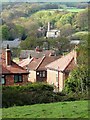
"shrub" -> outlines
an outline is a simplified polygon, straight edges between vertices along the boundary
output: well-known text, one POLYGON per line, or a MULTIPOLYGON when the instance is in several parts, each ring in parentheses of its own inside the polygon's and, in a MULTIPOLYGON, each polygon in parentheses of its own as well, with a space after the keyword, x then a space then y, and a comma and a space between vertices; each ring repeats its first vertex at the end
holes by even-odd
POLYGON ((23 105, 30 104, 41 103, 52 102, 53 100, 53 87, 44 83, 31 83, 33 84, 29 84, 22 86, 3 86, 2 93, 2 99, 3 105, 1 106, 6 107, 7 107, 15 105, 23 105))
POLYGON ((77 100, 88 99, 87 95, 85 92, 84 94, 78 93, 70 93, 66 94, 65 92, 59 92, 57 93, 53 92, 53 87, 44 83, 32 83, 34 84, 29 84, 21 86, 9 86, 7 87, 3 86, 2 89, 2 103, 3 103, 2 107, 18 106, 26 105, 37 104, 54 102, 67 101, 72 101, 77 100))

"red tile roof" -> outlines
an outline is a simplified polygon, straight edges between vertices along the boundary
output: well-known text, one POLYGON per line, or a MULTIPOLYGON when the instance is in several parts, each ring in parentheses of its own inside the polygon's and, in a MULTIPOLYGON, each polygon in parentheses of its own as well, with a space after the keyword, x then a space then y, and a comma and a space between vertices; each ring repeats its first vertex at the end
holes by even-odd
POLYGON ((28 73, 25 69, 21 67, 17 64, 11 60, 11 65, 7 66, 6 64, 6 60, 5 57, 6 59, 5 51, 2 51, 0 63, 2 67, 2 74, 17 74, 18 73, 23 74, 21 73, 25 74, 29 74, 28 73))
POLYGON ((50 63, 56 60, 57 59, 59 58, 55 56, 44 56, 41 58, 35 59, 34 58, 31 62, 28 66, 29 66, 29 69, 33 70, 31 69, 36 70, 46 70, 45 66, 50 63))
POLYGON ((74 60, 74 51, 71 52, 67 54, 68 55, 63 56, 55 61, 47 65, 46 68, 55 70, 64 71, 65 69, 69 69, 67 68, 69 67, 73 68, 71 67, 75 66, 75 62, 71 62, 74 60), (72 63, 72 65, 69 64, 72 63))
POLYGON ((29 58, 25 59, 19 62, 18 65, 22 67, 24 67, 28 65, 34 58, 29 58))
POLYGON ((46 70, 46 67, 45 66, 50 63, 58 59, 60 56, 56 57, 57 56, 45 56, 43 59, 43 60, 37 68, 37 70, 46 70))
POLYGON ((39 59, 34 58, 31 62, 31 64, 30 62, 28 66, 30 70, 36 70, 37 66, 39 65, 42 60, 42 58, 37 58, 39 59))

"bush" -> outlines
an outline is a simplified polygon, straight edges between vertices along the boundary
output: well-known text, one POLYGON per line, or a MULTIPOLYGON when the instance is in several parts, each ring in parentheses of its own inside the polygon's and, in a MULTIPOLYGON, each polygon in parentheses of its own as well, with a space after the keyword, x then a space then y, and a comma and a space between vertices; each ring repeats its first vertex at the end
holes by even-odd
POLYGON ((3 107, 18 106, 28 105, 35 104, 48 103, 53 102, 68 101, 80 100, 84 99, 88 99, 87 95, 85 92, 84 94, 78 93, 70 93, 66 94, 65 92, 59 92, 57 93, 53 92, 53 87, 50 85, 48 85, 44 83, 31 83, 33 84, 29 84, 21 86, 6 86, 8 87, 4 86, 2 88, 2 101, 3 105, 2 105, 3 107))
POLYGON ((53 91, 53 87, 44 83, 31 83, 33 84, 29 84, 22 86, 3 86, 2 91, 2 99, 3 105, 1 106, 6 107, 8 107, 16 105, 26 105, 30 104, 28 105, 32 104, 41 103, 53 102, 54 100, 53 91))

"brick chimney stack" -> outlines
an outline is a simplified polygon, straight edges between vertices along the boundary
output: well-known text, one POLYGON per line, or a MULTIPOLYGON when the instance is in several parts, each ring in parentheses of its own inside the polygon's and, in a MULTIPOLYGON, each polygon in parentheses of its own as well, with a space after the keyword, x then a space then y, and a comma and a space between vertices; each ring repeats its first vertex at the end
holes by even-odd
POLYGON ((11 51, 8 44, 7 43, 6 54, 6 64, 7 66, 11 65, 11 51))

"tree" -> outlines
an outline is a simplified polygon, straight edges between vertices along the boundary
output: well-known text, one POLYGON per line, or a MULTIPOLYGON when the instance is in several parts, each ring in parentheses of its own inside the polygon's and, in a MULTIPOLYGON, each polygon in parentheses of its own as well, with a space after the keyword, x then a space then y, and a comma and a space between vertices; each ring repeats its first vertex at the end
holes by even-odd
POLYGON ((79 28, 81 30, 88 30, 88 11, 89 13, 88 9, 85 9, 85 10, 77 13, 74 19, 74 23, 72 24, 76 25, 76 28, 79 28))
POLYGON ((62 53, 66 51, 69 50, 70 47, 69 46, 70 44, 68 43, 70 43, 68 39, 64 37, 59 37, 57 38, 52 38, 48 39, 49 44, 51 49, 53 49, 57 51, 59 55, 60 54, 64 54, 62 53))
POLYGON ((64 89, 67 93, 74 92, 79 93, 80 91, 83 95, 84 92, 87 92, 88 94, 88 89, 90 84, 88 80, 88 51, 87 47, 88 49, 87 40, 86 38, 85 41, 84 39, 81 45, 80 45, 78 49, 79 55, 78 59, 77 60, 78 63, 77 68, 74 69, 70 74, 69 78, 66 80, 65 85, 65 89, 64 89))
POLYGON ((14 28, 15 32, 16 32, 16 36, 20 38, 24 37, 23 38, 24 40, 26 36, 25 29, 25 28, 20 25, 16 24, 14 28))
POLYGON ((2 39, 7 40, 9 39, 9 29, 7 25, 3 25, 2 28, 2 39))
POLYGON ((61 36, 65 36, 63 37, 69 36, 74 32, 73 27, 72 28, 71 24, 66 24, 60 28, 61 34, 61 36))
POLYGON ((20 48, 24 50, 34 49, 36 46, 36 38, 34 37, 27 37, 25 40, 20 43, 20 48))
POLYGON ((63 25, 68 24, 72 24, 72 19, 74 18, 75 14, 76 13, 69 13, 62 15, 62 17, 60 19, 60 21, 63 25))
POLYGON ((66 80, 65 85, 65 89, 64 90, 68 93, 72 92, 73 94, 73 92, 80 93, 78 92, 85 93, 83 92, 88 91, 88 68, 83 65, 79 66, 71 72, 71 73, 68 79, 66 80))
POLYGON ((60 28, 64 25, 59 21, 57 22, 56 23, 56 27, 60 29, 62 29, 60 28))

